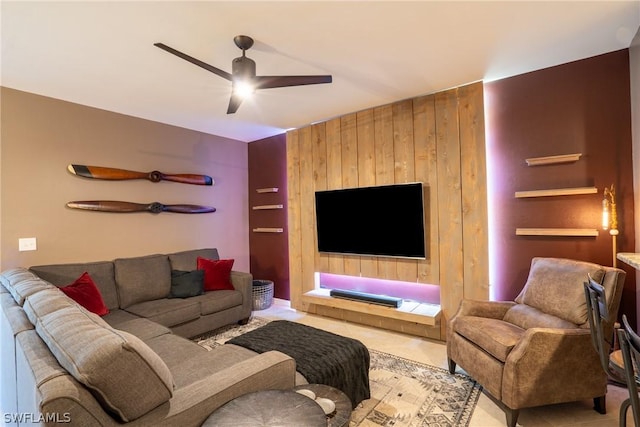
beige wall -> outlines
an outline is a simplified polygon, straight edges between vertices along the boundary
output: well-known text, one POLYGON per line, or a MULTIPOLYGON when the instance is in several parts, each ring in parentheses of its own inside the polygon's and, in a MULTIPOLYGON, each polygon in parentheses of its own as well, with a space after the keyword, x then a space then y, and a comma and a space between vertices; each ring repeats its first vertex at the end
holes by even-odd
POLYGON ((247 143, 118 114, 10 89, 2 88, 1 97, 0 244, 0 269, 41 264, 100 260, 205 247, 218 247, 221 257, 236 259, 235 270, 249 271, 247 190, 248 186, 247 143), (147 180, 117 181, 102 181, 80 178, 69 173, 66 166, 71 163, 119 168, 147 172, 158 170, 164 173, 191 173, 211 175, 216 183, 212 187, 181 184, 169 182, 153 183, 147 180), (166 204, 197 204, 217 207, 217 212, 205 214, 141 213, 108 213, 73 210, 66 207, 68 201, 93 199, 126 201, 142 203, 159 202, 166 204), (18 252, 18 239, 22 237, 36 237, 38 250, 26 252, 18 252))

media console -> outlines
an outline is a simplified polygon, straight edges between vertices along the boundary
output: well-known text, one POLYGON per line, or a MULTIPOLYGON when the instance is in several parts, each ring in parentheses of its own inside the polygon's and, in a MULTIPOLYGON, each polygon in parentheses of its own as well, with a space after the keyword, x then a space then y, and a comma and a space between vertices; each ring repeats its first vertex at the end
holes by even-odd
POLYGON ((371 303, 378 304, 394 308, 398 308, 402 305, 403 299, 401 298, 387 296, 362 292, 350 290, 331 289, 329 294, 331 297, 340 298, 371 303))

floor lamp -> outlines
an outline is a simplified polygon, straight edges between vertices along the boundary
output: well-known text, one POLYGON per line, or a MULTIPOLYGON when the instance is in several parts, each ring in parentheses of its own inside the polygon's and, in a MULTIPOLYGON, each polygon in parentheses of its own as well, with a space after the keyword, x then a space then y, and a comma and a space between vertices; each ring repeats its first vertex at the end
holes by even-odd
POLYGON ((615 197, 615 189, 613 183, 610 188, 604 188, 603 209, 602 226, 604 230, 609 230, 609 233, 612 237, 612 251, 613 257, 612 266, 617 268, 617 235, 619 234, 618 227, 617 215, 615 197))

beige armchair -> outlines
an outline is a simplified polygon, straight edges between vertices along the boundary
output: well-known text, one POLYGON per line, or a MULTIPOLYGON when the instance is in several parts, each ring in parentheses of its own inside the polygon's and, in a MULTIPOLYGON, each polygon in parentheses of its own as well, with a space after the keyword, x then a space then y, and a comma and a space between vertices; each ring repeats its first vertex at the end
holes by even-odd
POLYGON ((463 300, 457 313, 452 318, 447 329, 447 352, 450 373, 454 373, 457 364, 474 378, 505 412, 508 427, 516 427, 519 409, 557 403, 593 399, 596 410, 602 414, 606 411, 605 398, 607 387, 607 376, 601 365, 598 354, 593 346, 588 321, 584 285, 589 275, 604 286, 610 319, 603 327, 606 337, 613 337, 613 325, 617 317, 625 276, 622 270, 586 262, 555 258, 533 258, 527 282, 515 301, 485 301, 463 300))

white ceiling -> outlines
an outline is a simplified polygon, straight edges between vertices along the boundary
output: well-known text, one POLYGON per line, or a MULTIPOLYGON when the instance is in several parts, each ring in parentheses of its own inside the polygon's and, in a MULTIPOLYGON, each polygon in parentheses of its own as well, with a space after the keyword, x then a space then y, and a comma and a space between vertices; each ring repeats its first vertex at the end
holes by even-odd
POLYGON ((340 115, 481 80, 494 80, 629 47, 640 24, 640 1, 406 1, 194 1, 103 1, 38 2, 1 0, 1 82, 3 86, 244 141, 251 141, 340 115), (247 34, 255 39, 255 45, 246 54, 257 62, 257 75, 333 74, 332 84, 261 90, 249 101, 245 101, 236 114, 226 115, 230 82, 153 46, 153 42, 162 42, 230 73, 232 59, 242 54, 233 42, 234 35, 247 34))

